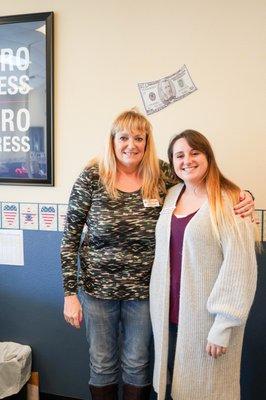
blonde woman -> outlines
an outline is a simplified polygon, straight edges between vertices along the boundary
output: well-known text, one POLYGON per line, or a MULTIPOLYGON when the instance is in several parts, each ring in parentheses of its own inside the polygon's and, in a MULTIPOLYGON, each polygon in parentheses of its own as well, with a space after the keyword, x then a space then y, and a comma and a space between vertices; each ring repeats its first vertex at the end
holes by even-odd
MULTIPOLYGON (((150 274, 154 256, 155 240, 155 227, 167 189, 174 184, 169 164, 157 159, 154 146, 151 124, 144 116, 133 110, 121 113, 114 121, 104 156, 98 161, 92 162, 80 175, 75 183, 71 193, 61 251, 65 296, 64 316, 67 322, 78 329, 84 316, 90 355, 90 390, 92 398, 96 400, 106 399, 110 400, 117 399, 117 394, 120 366, 124 383, 123 392, 123 400, 144 400, 149 398, 150 389, 149 370, 149 347, 151 336, 151 329, 148 303, 150 274), (121 353, 118 348, 120 323, 122 328, 121 353), (78 277, 77 260, 78 255, 80 260, 80 273, 78 277), (78 288, 81 288, 81 303, 77 295, 78 288), (86 226, 82 241, 81 236, 84 226, 86 226)), ((248 198, 239 204, 240 210, 249 213, 252 206, 248 198)))
POLYGON ((90 354, 90 391, 93 399, 117 399, 120 364, 124 384, 123 393, 124 399, 148 399, 150 391, 149 366, 149 350, 151 331, 148 302, 150 274, 154 256, 155 239, 154 232, 163 199, 171 181, 171 174, 168 164, 157 159, 154 146, 151 125, 145 117, 134 111, 128 111, 119 115, 113 124, 105 154, 101 160, 93 163, 81 173, 74 186, 70 197, 66 228, 64 234, 61 251, 65 293, 64 317, 72 326, 79 327, 84 314, 90 354), (82 272, 78 280, 76 260, 79 253, 82 272), (119 360, 119 323, 122 327, 121 355, 119 360), (82 287, 81 296, 81 305, 77 296, 78 286, 82 287), (86 229, 81 246, 80 240, 84 225, 86 229))
POLYGON ((173 138, 168 149, 169 162, 176 175, 182 182, 171 188, 166 197, 156 229, 156 249, 150 287, 151 316, 155 347, 154 387, 158 395, 158 400, 164 400, 167 383, 167 368, 172 379, 171 395, 173 400, 240 400, 240 365, 242 345, 245 324, 254 297, 256 286, 257 268, 254 243, 254 227, 249 218, 244 219, 233 214, 233 206, 239 197, 240 189, 222 175, 218 168, 209 142, 203 135, 195 131, 187 130, 173 138))

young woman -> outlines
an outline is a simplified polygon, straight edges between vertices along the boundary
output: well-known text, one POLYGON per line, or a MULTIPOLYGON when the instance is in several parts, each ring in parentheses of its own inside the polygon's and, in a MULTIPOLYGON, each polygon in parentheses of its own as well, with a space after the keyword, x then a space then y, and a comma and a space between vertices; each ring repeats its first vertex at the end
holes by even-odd
POLYGON ((245 323, 254 297, 256 286, 257 268, 254 243, 254 227, 249 218, 244 219, 233 214, 233 205, 239 197, 239 188, 221 174, 216 163, 212 149, 207 139, 197 131, 187 130, 173 138, 168 149, 169 162, 177 176, 182 182, 171 188, 166 197, 156 228, 156 248, 150 287, 150 305, 155 347, 154 387, 158 395, 158 400, 164 400, 167 382, 167 366, 172 379, 172 399, 177 400, 240 400, 240 361, 245 323))
MULTIPOLYGON (((167 189, 173 185, 173 178, 168 164, 157 159, 154 146, 151 123, 142 115, 132 110, 121 113, 113 123, 105 153, 101 159, 91 163, 80 175, 74 185, 70 197, 66 223, 61 250, 61 254, 65 296, 64 316, 67 322, 78 329, 84 314, 90 357, 90 378, 89 382, 91 395, 94 400, 112 400, 117 398, 120 367, 122 371, 124 400, 144 400, 149 398, 150 391, 149 362, 149 347, 151 336, 151 328, 149 312, 149 285, 151 269, 154 257, 155 239, 155 227, 167 189), (121 324, 122 329, 121 348, 119 353, 119 328, 121 324), (77 266, 78 255, 80 260, 80 275, 77 266), (76 295, 81 288, 80 298, 76 295)), ((238 205, 245 214, 253 209, 248 198, 238 205)))

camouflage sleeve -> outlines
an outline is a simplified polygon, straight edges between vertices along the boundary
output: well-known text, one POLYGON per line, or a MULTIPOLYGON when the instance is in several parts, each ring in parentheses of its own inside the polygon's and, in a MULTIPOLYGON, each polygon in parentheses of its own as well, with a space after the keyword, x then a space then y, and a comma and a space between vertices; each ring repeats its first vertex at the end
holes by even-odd
POLYGON ((76 294, 78 289, 77 280, 77 263, 80 240, 83 229, 91 203, 92 189, 93 182, 92 181, 92 177, 89 170, 84 170, 79 176, 74 185, 71 192, 66 219, 66 223, 61 246, 61 262, 65 295, 69 295, 76 294))
POLYGON ((173 186, 180 182, 179 178, 175 175, 170 166, 170 164, 162 160, 160 160, 160 167, 162 175, 163 181, 164 179, 165 186, 167 190, 171 188, 173 186))

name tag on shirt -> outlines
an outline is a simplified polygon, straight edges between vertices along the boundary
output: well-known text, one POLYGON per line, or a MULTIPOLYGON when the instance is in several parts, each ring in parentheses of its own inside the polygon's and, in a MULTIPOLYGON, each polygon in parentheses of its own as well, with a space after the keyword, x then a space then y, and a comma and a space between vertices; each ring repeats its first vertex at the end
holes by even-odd
POLYGON ((148 207, 159 207, 160 205, 158 200, 156 199, 143 199, 143 203, 145 208, 148 207))

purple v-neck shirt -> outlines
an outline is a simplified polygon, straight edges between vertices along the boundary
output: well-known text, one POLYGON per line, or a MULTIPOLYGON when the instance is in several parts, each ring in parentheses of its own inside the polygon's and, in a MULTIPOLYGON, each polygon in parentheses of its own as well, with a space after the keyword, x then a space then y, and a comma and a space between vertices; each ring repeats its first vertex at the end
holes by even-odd
POLYGON ((181 271, 182 259, 182 255, 183 241, 185 229, 187 225, 192 218, 196 213, 197 211, 184 217, 176 217, 173 213, 171 223, 170 251, 170 308, 169 319, 171 323, 178 324, 179 305, 180 291, 181 271))

